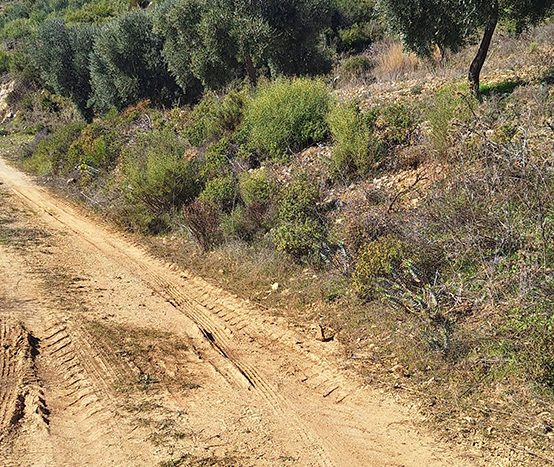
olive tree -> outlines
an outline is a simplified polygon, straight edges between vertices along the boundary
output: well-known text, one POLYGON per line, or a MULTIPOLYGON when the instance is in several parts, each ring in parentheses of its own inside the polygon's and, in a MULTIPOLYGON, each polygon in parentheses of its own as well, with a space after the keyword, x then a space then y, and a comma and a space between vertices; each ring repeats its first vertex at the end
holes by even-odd
POLYGON ((524 27, 543 18, 553 10, 554 0, 381 0, 381 5, 393 29, 400 33, 407 47, 420 55, 430 55, 433 45, 443 49, 456 50, 470 42, 481 32, 481 40, 477 53, 470 66, 468 76, 471 90, 476 97, 480 97, 480 74, 487 57, 493 36, 500 21, 506 20, 515 23, 517 31, 522 31, 524 27))
POLYGON ((97 35, 90 58, 91 81, 93 89, 91 103, 98 112, 104 112, 113 107, 119 110, 142 99, 150 99, 154 104, 171 105, 182 93, 170 73, 162 54, 162 40, 153 30, 151 18, 144 11, 134 11, 121 16, 104 26, 97 35))
POLYGON ((331 13, 328 1, 322 0, 167 0, 156 9, 154 22, 156 31, 164 38, 164 54, 172 72, 181 86, 185 90, 199 82, 205 87, 211 89, 222 88, 234 79, 246 76, 255 84, 259 70, 267 70, 279 74, 299 74, 322 71, 326 63, 320 46, 323 31, 330 22, 331 13))
POLYGON ((30 52, 32 62, 39 72, 44 85, 56 93, 71 99, 86 120, 90 120, 93 115, 87 103, 91 94, 89 63, 89 57, 92 47, 96 31, 94 27, 86 24, 67 27, 62 19, 52 19, 44 22, 38 29, 31 43, 30 52))

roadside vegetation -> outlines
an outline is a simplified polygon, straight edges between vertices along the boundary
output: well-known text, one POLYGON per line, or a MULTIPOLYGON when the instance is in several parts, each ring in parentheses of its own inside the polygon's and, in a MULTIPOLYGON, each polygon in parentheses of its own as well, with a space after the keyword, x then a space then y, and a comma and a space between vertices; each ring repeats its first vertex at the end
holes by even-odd
POLYGON ((482 2, 458 2, 445 19, 437 8, 410 9, 417 2, 288 0, 263 2, 172 0, 150 4, 95 1, 72 2, 10 2, 2 6, 0 68, 5 83, 11 83, 2 126, 3 138, 32 138, 17 155, 23 167, 84 201, 126 230, 144 235, 157 253, 199 272, 259 303, 278 307, 300 323, 317 322, 332 330, 353 366, 376 384, 404 391, 418 400, 423 410, 452 439, 466 439, 497 454, 539 464, 552 456, 554 389, 554 26, 548 18, 553 2, 485 2, 493 6, 479 9, 482 2), (475 65, 476 42, 489 32, 491 44, 489 58, 475 65), (476 8, 464 16, 465 3, 476 8))

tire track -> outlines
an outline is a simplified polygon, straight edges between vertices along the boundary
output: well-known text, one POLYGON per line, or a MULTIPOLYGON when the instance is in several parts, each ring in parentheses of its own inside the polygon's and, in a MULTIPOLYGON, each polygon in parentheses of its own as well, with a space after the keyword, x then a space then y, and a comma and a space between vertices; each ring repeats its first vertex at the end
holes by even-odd
POLYGON ((26 416, 34 413, 36 421, 46 430, 49 423, 49 412, 37 374, 35 358, 38 353, 38 340, 31 335, 20 323, 12 323, 3 318, 0 323, 0 364, 1 368, 0 377, 0 443, 23 421, 26 416))

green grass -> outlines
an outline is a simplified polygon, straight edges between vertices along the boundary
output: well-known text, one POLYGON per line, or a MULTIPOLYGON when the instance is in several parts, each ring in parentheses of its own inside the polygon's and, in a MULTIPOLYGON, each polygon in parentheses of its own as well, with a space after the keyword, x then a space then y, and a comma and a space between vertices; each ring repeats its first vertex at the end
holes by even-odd
POLYGON ((490 96, 496 94, 510 94, 518 87, 525 83, 521 80, 517 79, 507 79, 499 82, 491 83, 481 84, 480 91, 483 96, 490 96))

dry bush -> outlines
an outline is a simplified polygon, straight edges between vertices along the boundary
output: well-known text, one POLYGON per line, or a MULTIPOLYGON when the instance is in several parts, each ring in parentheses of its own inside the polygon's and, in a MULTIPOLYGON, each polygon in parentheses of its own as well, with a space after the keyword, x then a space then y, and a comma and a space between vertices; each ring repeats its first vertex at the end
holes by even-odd
POLYGON ((413 53, 409 53, 405 51, 401 43, 397 42, 383 42, 375 45, 373 51, 375 66, 372 72, 376 78, 381 81, 394 81, 405 77, 423 68, 423 61, 413 53))
POLYGON ((213 203, 197 200, 192 203, 183 209, 183 215, 185 224, 189 229, 194 239, 201 247, 204 251, 208 251, 212 249, 223 241, 223 234, 220 225, 220 218, 221 214, 217 206, 213 203))

